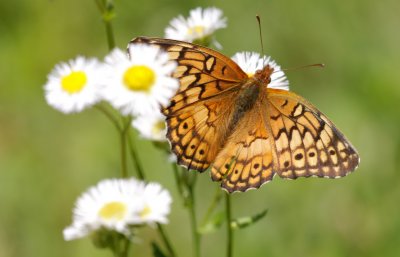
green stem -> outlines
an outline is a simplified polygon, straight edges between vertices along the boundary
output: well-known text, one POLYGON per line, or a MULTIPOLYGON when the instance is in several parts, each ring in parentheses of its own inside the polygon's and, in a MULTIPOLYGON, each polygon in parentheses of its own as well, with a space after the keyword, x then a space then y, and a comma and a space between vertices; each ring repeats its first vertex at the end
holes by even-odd
POLYGON ((127 238, 123 240, 124 246, 123 244, 123 249, 121 255, 121 257, 128 257, 129 253, 129 251, 131 244, 130 240, 127 238))
POLYGON ((118 131, 121 131, 121 129, 120 125, 118 121, 111 111, 106 108, 105 106, 100 103, 100 104, 95 105, 95 108, 102 112, 114 125, 118 131))
POLYGON ((208 221, 211 216, 211 215, 221 199, 221 193, 222 191, 220 187, 218 186, 217 185, 216 190, 213 199, 202 221, 202 224, 205 225, 208 221))
POLYGON ((177 164, 173 163, 172 162, 172 167, 174 174, 175 180, 178 190, 179 193, 182 198, 183 200, 184 198, 182 184, 181 176, 179 172, 179 170, 177 164))
POLYGON ((105 27, 106 29, 107 39, 109 50, 111 50, 115 48, 115 41, 113 32, 113 28, 111 23, 111 19, 104 19, 105 27))
POLYGON ((227 231, 227 257, 232 257, 233 251, 232 252, 233 240, 233 233, 231 225, 231 205, 230 194, 228 193, 227 192, 225 196, 226 204, 226 213, 227 231))
POLYGON ((102 15, 102 19, 105 25, 107 40, 109 50, 112 50, 115 46, 115 40, 114 36, 113 29, 111 22, 114 16, 114 6, 112 0, 95 0, 95 2, 99 10, 102 15))
POLYGON ((162 225, 158 223, 157 224, 157 228, 163 240, 166 247, 167 248, 170 255, 170 257, 176 257, 175 251, 174 250, 170 242, 170 241, 165 232, 162 225))
MULTIPOLYGON (((196 210, 195 206, 194 187, 196 179, 194 178, 191 182, 193 183, 188 183, 189 196, 190 201, 188 206, 189 210, 192 232, 194 248, 194 256, 196 257, 200 257, 200 234, 198 233, 197 224, 196 210)), ((198 174, 196 173, 193 175, 195 176, 198 174)))
POLYGON ((123 122, 124 126, 122 130, 120 131, 121 155, 121 174, 123 178, 127 178, 128 177, 127 164, 127 151, 126 151, 128 136, 127 136, 130 126, 131 120, 133 119, 129 118, 125 119, 123 118, 124 121, 123 122))
POLYGON ((133 143, 132 142, 132 138, 131 133, 128 133, 128 145, 130 153, 131 156, 134 163, 135 169, 137 173, 137 175, 141 180, 145 180, 145 175, 140 161, 138 156, 137 151, 133 143))
POLYGON ((121 130, 120 138, 120 142, 121 160, 121 174, 122 178, 127 178, 128 176, 127 171, 126 154, 126 134, 122 131, 121 130))

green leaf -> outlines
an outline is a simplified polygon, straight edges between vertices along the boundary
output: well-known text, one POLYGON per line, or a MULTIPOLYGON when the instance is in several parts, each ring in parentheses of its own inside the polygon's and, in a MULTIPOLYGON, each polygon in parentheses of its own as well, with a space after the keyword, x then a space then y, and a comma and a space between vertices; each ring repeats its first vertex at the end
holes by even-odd
POLYGON ((261 212, 254 215, 253 216, 243 217, 236 219, 231 222, 231 227, 234 229, 241 229, 249 226, 255 223, 261 219, 267 214, 268 210, 269 209, 266 209, 261 212))
POLYGON ((152 242, 152 248, 153 256, 156 257, 166 257, 168 256, 164 254, 158 245, 154 242, 152 242))
POLYGON ((217 230, 221 226, 225 219, 225 215, 226 216, 224 211, 219 211, 221 212, 216 213, 210 220, 199 228, 198 231, 201 234, 208 234, 213 232, 217 230))

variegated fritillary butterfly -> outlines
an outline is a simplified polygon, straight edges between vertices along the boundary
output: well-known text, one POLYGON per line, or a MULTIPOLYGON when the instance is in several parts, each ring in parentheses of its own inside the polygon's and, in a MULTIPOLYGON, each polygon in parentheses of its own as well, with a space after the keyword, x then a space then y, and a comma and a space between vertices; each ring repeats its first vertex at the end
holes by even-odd
POLYGON ((145 43, 158 46, 167 51, 171 59, 179 64, 173 76, 180 80, 180 88, 171 101, 170 105, 162 110, 167 120, 167 137, 171 144, 172 150, 177 156, 178 163, 188 168, 202 172, 211 167, 211 176, 214 181, 220 181, 223 188, 230 192, 259 188, 263 184, 272 180, 275 173, 284 178, 293 179, 312 176, 334 178, 346 176, 359 165, 359 156, 351 144, 329 119, 305 99, 292 92, 268 87, 273 69, 268 65, 250 77, 231 59, 211 49, 190 43, 166 39, 139 37, 132 40, 131 43, 145 43))

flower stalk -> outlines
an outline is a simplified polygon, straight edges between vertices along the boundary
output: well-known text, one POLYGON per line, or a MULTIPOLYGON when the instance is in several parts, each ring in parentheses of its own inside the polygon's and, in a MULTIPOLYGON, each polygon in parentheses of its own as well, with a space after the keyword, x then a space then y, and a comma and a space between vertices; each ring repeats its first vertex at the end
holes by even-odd
POLYGON ((103 20, 105 27, 108 46, 109 50, 111 50, 116 47, 112 24, 111 22, 115 15, 114 14, 114 5, 112 0, 95 0, 97 6, 102 16, 102 20, 103 20))
POLYGON ((228 257, 232 257, 233 255, 233 232, 231 224, 231 219, 232 221, 231 214, 231 203, 230 194, 228 193, 225 194, 226 212, 226 222, 227 228, 226 226, 227 232, 227 243, 226 248, 227 246, 227 252, 226 256, 228 257))

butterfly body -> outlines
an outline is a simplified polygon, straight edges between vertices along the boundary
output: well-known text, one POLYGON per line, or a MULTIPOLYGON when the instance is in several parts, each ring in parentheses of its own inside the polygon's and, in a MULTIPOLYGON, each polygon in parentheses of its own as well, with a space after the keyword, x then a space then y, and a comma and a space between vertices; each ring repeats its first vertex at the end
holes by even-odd
POLYGON ((210 168, 212 180, 221 182, 221 186, 229 192, 244 191, 253 188, 258 188, 263 184, 272 180, 276 173, 283 178, 293 179, 311 176, 333 178, 344 177, 358 166, 359 158, 355 149, 330 120, 305 99, 292 92, 268 87, 274 69, 267 65, 252 76, 248 76, 238 65, 229 58, 211 49, 184 42, 164 39, 139 37, 131 41, 135 43, 148 43, 162 48, 170 54, 170 59, 177 62, 178 66, 173 76, 179 79, 181 86, 169 105, 163 109, 168 128, 167 137, 179 163, 190 169, 202 172, 210 168))

